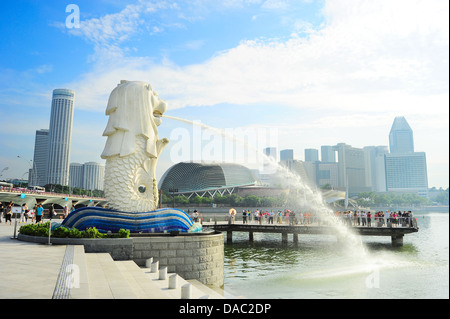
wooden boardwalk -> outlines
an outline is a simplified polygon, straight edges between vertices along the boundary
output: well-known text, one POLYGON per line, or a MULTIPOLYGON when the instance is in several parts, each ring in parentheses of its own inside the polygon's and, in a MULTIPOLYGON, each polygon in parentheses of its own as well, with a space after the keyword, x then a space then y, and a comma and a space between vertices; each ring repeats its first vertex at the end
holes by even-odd
MULTIPOLYGON (((233 236, 232 237, 233 232, 249 232, 249 241, 253 241, 255 232, 270 233, 280 233, 282 236, 282 243, 285 244, 288 242, 288 234, 292 234, 293 240, 294 243, 298 243, 298 236, 303 234, 326 235, 335 235, 339 237, 336 227, 330 226, 326 226, 315 224, 301 225, 275 224, 259 224, 254 222, 248 224, 241 221, 237 221, 233 223, 224 221, 222 222, 203 222, 203 228, 211 228, 218 231, 227 232, 227 243, 231 243, 233 236)), ((349 227, 356 233, 365 236, 390 236, 392 241, 393 246, 403 246, 403 236, 411 233, 418 232, 417 224, 413 222, 413 225, 409 226, 403 226, 385 227, 387 226, 379 227, 355 226, 349 227)))

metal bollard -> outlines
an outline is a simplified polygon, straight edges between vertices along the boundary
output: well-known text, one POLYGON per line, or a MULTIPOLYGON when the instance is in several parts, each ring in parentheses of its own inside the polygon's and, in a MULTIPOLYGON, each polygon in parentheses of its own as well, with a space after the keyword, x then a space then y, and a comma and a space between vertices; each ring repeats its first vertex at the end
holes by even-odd
POLYGON ((163 268, 159 269, 159 280, 165 280, 167 277, 167 267, 161 267, 163 268))
POLYGON ((191 299, 191 285, 189 282, 181 287, 181 299, 191 299))
POLYGON ((159 261, 155 261, 157 262, 153 262, 151 265, 151 273, 156 273, 158 271, 159 265, 159 261))
POLYGON ((153 263, 153 257, 146 259, 145 266, 147 268, 151 268, 151 264, 153 263))
POLYGON ((176 289, 178 285, 178 276, 177 274, 173 274, 169 276, 168 290, 169 289, 176 289))

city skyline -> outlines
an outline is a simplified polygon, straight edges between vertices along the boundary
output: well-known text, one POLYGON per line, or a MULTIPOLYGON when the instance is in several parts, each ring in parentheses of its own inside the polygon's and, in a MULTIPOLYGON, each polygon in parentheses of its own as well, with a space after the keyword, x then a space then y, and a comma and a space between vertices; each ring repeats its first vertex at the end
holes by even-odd
MULTIPOLYGON (((71 163, 101 162, 100 155, 106 140, 101 136, 108 119, 104 114, 109 93, 122 79, 147 81, 168 103, 168 115, 194 120, 222 129, 241 128, 248 129, 273 128, 278 130, 278 149, 293 149, 297 159, 304 159, 303 150, 344 143, 360 148, 369 145, 389 146, 389 132, 394 118, 403 115, 414 130, 414 149, 427 154, 428 186, 448 188, 448 4, 444 1, 376 1, 298 1, 233 0, 220 3, 198 2, 142 1, 127 2, 101 1, 97 2, 79 1, 80 25, 70 29, 66 23, 66 5, 45 1, 41 2, 23 1, 2 3, 0 30, 4 36, 2 43, 0 106, 0 124, 3 128, 1 141, 0 170, 8 166, 1 178, 20 178, 30 167, 16 156, 32 161, 36 130, 49 127, 52 89, 63 87, 76 91, 77 97, 73 121, 71 163), (21 12, 22 18, 18 21, 14 12, 21 12)), ((192 131, 189 125, 164 118, 160 128, 160 138, 169 136, 180 126, 192 131)), ((172 138, 158 166, 158 177, 174 164, 170 159, 171 148, 177 141, 172 138)))

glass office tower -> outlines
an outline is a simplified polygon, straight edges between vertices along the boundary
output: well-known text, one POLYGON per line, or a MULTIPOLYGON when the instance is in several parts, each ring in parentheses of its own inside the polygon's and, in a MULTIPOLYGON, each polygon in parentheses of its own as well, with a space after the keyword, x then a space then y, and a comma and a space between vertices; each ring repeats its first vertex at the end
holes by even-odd
POLYGON ((404 116, 400 116, 395 118, 389 134, 390 154, 400 153, 410 153, 414 152, 413 132, 406 120, 404 116))
POLYGON ((46 177, 48 148, 48 141, 49 129, 41 129, 36 131, 35 142, 33 163, 33 167, 29 176, 29 186, 44 186, 46 182, 46 177))

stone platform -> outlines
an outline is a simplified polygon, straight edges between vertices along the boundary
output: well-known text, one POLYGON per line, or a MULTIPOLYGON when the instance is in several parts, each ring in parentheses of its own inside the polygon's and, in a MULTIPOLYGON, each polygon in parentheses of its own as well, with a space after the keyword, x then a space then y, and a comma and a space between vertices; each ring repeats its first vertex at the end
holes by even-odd
MULTIPOLYGON (((114 260, 110 254, 104 252, 88 253, 83 245, 62 245, 21 241, 14 238, 14 220, 12 226, 0 223, 0 270, 4 275, 0 283, 0 298, 5 299, 180 299, 182 287, 191 283, 191 299, 207 298, 214 299, 224 298, 223 293, 220 289, 212 289, 194 279, 188 280, 177 274, 178 284, 177 289, 168 289, 169 277, 174 274, 168 269, 166 279, 159 280, 159 271, 152 273, 150 268, 140 266, 132 260, 114 260), (67 289, 68 278, 72 278, 71 288, 67 289)), ((160 270, 164 267, 160 265, 160 270)))

